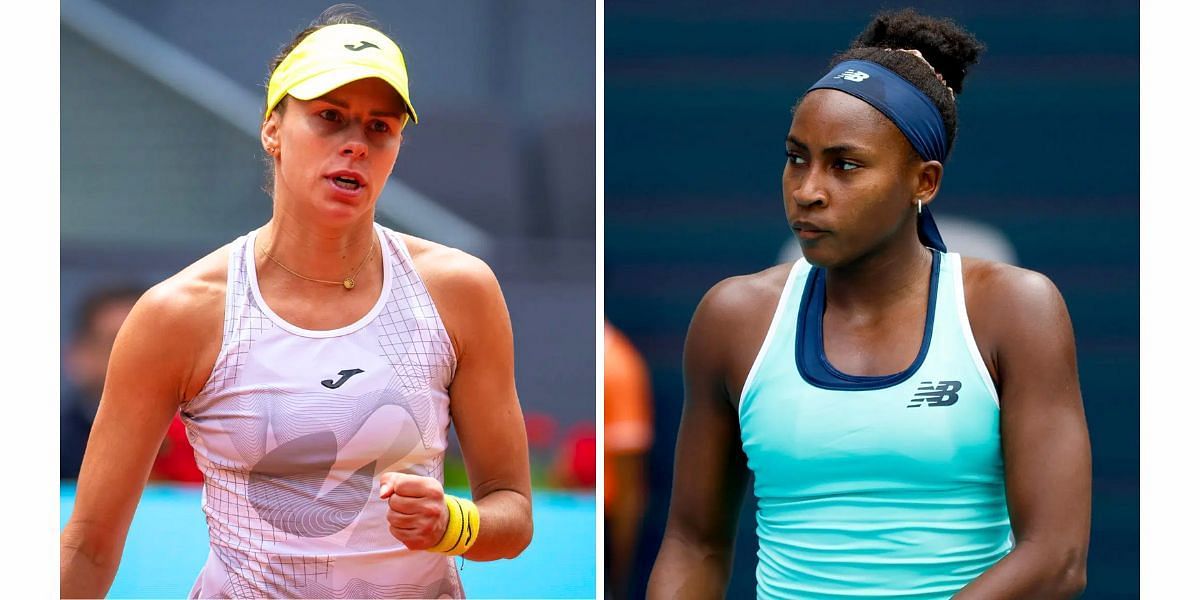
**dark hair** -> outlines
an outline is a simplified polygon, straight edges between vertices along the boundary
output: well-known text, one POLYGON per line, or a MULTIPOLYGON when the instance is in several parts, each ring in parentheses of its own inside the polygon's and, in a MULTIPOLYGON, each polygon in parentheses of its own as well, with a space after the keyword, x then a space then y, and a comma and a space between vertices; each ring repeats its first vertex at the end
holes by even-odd
POLYGON ((930 98, 941 114, 947 135, 947 150, 952 149, 957 129, 956 96, 961 93, 968 68, 976 63, 985 46, 970 33, 948 18, 936 18, 918 13, 910 8, 895 12, 880 12, 852 43, 849 49, 833 58, 829 67, 846 60, 855 59, 871 61, 884 66, 906 79, 930 98), (928 65, 919 58, 900 49, 920 51, 928 65), (937 78, 940 74, 945 83, 937 78))
POLYGON ((137 301, 145 291, 145 287, 129 282, 109 285, 89 291, 81 301, 77 312, 74 337, 79 339, 90 335, 98 317, 105 308, 117 303, 126 303, 131 304, 137 301))
MULTIPOLYGON (((264 94, 269 91, 269 82, 277 68, 292 50, 309 35, 325 26, 344 24, 362 25, 381 30, 381 25, 364 9, 352 3, 340 3, 329 7, 325 10, 305 28, 298 32, 291 41, 284 45, 269 63, 267 77, 264 83, 264 94)), ((272 156, 264 154, 266 169, 263 191, 272 197, 274 182, 274 161, 272 156)), ((285 95, 271 111, 283 115, 289 98, 285 95)))

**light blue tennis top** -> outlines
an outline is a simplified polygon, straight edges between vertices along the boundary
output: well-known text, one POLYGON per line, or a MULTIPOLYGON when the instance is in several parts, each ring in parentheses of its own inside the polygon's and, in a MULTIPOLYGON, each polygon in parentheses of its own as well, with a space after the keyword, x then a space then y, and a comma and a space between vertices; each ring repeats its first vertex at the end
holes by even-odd
POLYGON ((792 268, 768 332, 747 379, 738 407, 743 447, 755 479, 758 539, 757 591, 760 598, 864 598, 947 599, 1007 554, 1013 545, 1006 501, 1000 440, 998 395, 974 340, 966 314, 960 255, 935 251, 924 336, 919 356, 906 371, 883 377, 854 376, 839 372, 825 357, 822 331, 825 291, 824 271, 799 260, 792 268))

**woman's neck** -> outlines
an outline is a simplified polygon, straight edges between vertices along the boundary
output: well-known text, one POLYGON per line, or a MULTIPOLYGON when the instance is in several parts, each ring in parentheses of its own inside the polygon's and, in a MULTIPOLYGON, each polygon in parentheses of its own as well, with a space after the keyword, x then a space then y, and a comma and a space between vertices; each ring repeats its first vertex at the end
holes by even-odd
POLYGON ((287 267, 307 277, 333 281, 340 281, 361 265, 369 252, 373 252, 376 241, 373 220, 370 215, 360 221, 339 227, 328 227, 301 220, 285 212, 277 210, 270 221, 258 232, 256 244, 259 252, 265 252, 287 267))
POLYGON ((931 274, 932 253, 917 240, 907 239, 893 245, 884 245, 849 264, 826 270, 826 305, 859 312, 882 313, 887 307, 895 305, 896 301, 914 293, 925 295, 931 274))

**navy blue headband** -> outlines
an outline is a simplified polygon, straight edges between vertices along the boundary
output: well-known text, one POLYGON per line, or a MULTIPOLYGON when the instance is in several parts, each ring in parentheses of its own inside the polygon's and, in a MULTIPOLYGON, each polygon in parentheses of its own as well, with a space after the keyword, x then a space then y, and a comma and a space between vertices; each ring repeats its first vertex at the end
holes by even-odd
MULTIPOLYGON (((948 154, 948 140, 941 114, 930 98, 908 81, 880 64, 862 60, 847 60, 838 64, 805 92, 807 93, 817 89, 835 89, 851 95, 869 104, 890 119, 909 141, 922 159, 945 162, 948 154)), ((923 245, 945 252, 946 248, 930 212, 925 208, 918 217, 918 233, 923 245)))
POLYGON ((885 67, 876 63, 862 60, 848 60, 838 64, 821 79, 809 88, 808 92, 818 89, 835 89, 849 94, 871 105, 890 119, 905 136, 923 159, 944 162, 948 154, 947 136, 941 114, 930 98, 905 79, 885 67))

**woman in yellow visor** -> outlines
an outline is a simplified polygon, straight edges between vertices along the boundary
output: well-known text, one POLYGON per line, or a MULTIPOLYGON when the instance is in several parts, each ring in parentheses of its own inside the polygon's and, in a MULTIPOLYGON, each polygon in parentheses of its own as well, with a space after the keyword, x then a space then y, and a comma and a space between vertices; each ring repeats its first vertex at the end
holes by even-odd
POLYGON ((327 11, 288 45, 272 64, 260 137, 271 168, 273 212, 270 220, 154 287, 138 301, 116 340, 102 399, 80 474, 74 511, 61 536, 61 592, 64 597, 104 596, 117 571, 124 539, 156 451, 176 410, 183 418, 205 480, 203 506, 210 532, 210 552, 190 597, 464 597, 454 556, 481 561, 515 557, 531 542, 532 530, 528 450, 515 384, 510 320, 497 280, 483 261, 455 249, 387 229, 374 222, 374 205, 393 168, 406 127, 417 122, 402 50, 354 9, 339 6, 327 11), (450 423, 454 424, 471 478, 470 499, 443 492, 443 465, 450 423))

